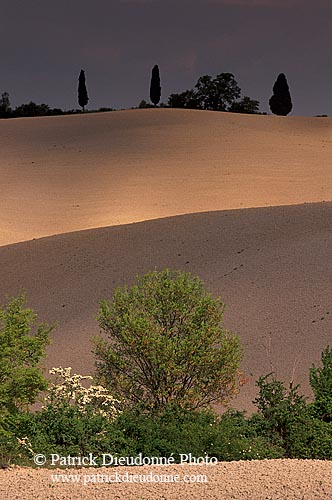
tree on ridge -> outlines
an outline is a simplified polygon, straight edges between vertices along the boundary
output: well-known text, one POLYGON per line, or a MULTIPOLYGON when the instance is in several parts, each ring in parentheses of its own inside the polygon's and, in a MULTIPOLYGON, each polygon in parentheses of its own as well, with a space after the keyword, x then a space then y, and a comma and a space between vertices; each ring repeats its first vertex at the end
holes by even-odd
POLYGON ((273 94, 269 101, 269 105, 271 110, 273 114, 281 116, 287 116, 291 112, 292 108, 292 102, 289 89, 288 83, 286 77, 284 73, 280 73, 273 87, 273 94))
POLYGON ((5 118, 10 116, 11 114, 11 108, 10 103, 9 96, 8 92, 5 92, 1 94, 0 103, 0 117, 5 118))
POLYGON ((79 77, 78 94, 78 102, 79 104, 82 108, 83 112, 85 111, 85 107, 88 103, 89 99, 86 86, 85 74, 84 70, 81 70, 79 77))
POLYGON ((232 73, 220 73, 214 78, 209 75, 205 75, 199 78, 194 88, 183 92, 179 94, 170 94, 168 101, 168 105, 173 108, 182 108, 197 109, 215 111, 222 111, 242 113, 259 113, 259 101, 253 100, 246 96, 239 101, 241 97, 241 90, 232 73))
POLYGON ((158 65, 155 65, 152 70, 152 74, 150 88, 150 99, 154 106, 157 106, 160 101, 161 95, 160 74, 158 65))

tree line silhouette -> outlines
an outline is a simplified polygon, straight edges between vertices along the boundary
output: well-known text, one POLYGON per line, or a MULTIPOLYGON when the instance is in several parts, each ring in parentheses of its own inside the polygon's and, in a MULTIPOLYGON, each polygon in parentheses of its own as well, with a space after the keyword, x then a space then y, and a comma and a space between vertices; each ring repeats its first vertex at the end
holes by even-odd
MULTIPOLYGON (((159 67, 155 65, 152 70, 150 85, 150 98, 151 104, 142 100, 137 108, 162 107, 196 109, 251 114, 267 114, 259 111, 260 102, 247 96, 241 97, 241 89, 232 73, 220 73, 214 78, 209 75, 201 76, 193 89, 186 90, 181 93, 170 94, 167 104, 160 103, 161 95, 161 83, 159 67)), ((37 104, 31 101, 29 103, 20 105, 13 110, 10 104, 9 94, 5 91, 0 97, 0 118, 8 118, 34 116, 44 116, 81 113, 79 109, 65 111, 59 108, 51 108, 46 104, 37 104)), ((285 74, 280 72, 273 87, 273 94, 269 101, 271 112, 276 115, 285 116, 292 111, 292 101, 288 84, 285 74)), ((85 71, 81 69, 78 80, 78 103, 84 113, 89 100, 86 82, 85 71)), ((99 112, 112 111, 112 108, 103 107, 89 112, 99 112)))

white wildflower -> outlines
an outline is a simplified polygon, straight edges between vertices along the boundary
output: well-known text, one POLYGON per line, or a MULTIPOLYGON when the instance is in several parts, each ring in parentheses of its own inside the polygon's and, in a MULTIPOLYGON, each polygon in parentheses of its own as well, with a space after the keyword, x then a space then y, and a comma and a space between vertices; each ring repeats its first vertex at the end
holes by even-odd
POLYGON ((59 408, 65 404, 77 407, 79 411, 83 414, 87 412, 88 406, 92 410, 94 414, 98 414, 112 420, 120 413, 118 407, 120 402, 113 397, 106 388, 102 386, 91 385, 85 388, 81 381, 92 381, 94 377, 77 374, 71 375, 71 367, 64 368, 58 367, 50 369, 49 373, 56 376, 55 383, 51 384, 45 399, 47 403, 59 408))

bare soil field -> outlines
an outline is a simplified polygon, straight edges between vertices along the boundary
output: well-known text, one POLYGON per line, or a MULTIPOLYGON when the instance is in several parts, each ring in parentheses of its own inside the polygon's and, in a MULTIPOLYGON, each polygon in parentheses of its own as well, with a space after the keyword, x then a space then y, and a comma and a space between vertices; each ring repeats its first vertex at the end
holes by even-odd
POLYGON ((103 468, 41 470, 21 468, 8 469, 0 472, 0 497, 7 500, 116 500, 185 500, 190 499, 223 500, 327 500, 332 498, 332 462, 305 460, 265 460, 257 461, 222 462, 216 465, 194 466, 183 465, 158 467, 158 466, 103 468), (178 483, 160 482, 168 481, 178 475, 178 483), (125 482, 131 478, 135 482, 125 482), (124 482, 110 482, 120 480, 124 482))
MULTIPOLYGON (((321 351, 331 340, 332 302, 332 202, 332 119, 238 115, 223 113, 162 109, 115 112, 91 115, 0 120, 1 158, 0 234, 1 304, 21 290, 26 292, 27 304, 35 309, 41 320, 59 323, 53 335, 44 367, 69 366, 84 375, 93 372, 94 364, 90 338, 99 331, 96 319, 99 300, 111 296, 116 285, 132 284, 136 275, 163 268, 182 269, 201 277, 212 294, 221 296, 226 304, 225 326, 239 335, 245 350, 243 369, 250 379, 233 403, 236 408, 252 411, 256 377, 274 370, 281 379, 300 383, 304 393, 309 396, 308 371, 312 363, 319 361, 321 351)), ((0 498, 30 500, 103 498, 146 499, 178 498, 274 500, 306 500, 332 498, 332 465, 322 461, 235 462, 207 468, 209 482, 205 484, 53 484, 48 470, 16 469, 0 470, 0 498)), ((202 467, 189 467, 190 474, 204 473, 202 467)), ((171 468, 184 473, 184 466, 171 468)))
POLYGON ((199 212, 253 207, 286 205, 332 200, 331 164, 332 142, 332 118, 280 117, 231 114, 202 111, 167 109, 150 109, 70 116, 27 118, 0 121, 1 156, 0 161, 1 194, 0 201, 0 245, 67 232, 199 212))

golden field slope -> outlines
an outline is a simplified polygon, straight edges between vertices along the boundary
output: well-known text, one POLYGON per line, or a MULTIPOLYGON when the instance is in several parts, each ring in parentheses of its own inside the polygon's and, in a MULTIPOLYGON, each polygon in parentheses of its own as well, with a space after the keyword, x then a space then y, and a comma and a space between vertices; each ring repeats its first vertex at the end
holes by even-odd
POLYGON ((68 365, 85 374, 93 369, 90 336, 98 332, 96 318, 99 299, 111 296, 115 286, 133 282, 135 275, 166 267, 186 270, 200 276, 212 292, 221 296, 228 305, 224 324, 240 335, 245 351, 243 367, 252 378, 235 402, 238 407, 252 409, 251 401, 255 395, 254 379, 273 368, 284 380, 296 379, 308 393, 308 368, 331 339, 331 317, 332 207, 331 203, 295 204, 332 200, 332 122, 330 118, 287 118, 162 109, 153 109, 78 116, 0 120, 1 159, 0 235, 1 303, 24 288, 29 302, 47 322, 59 321, 48 351, 47 366, 68 365))
POLYGON ((189 213, 250 207, 286 205, 332 200, 331 164, 332 146, 332 119, 240 115, 236 114, 172 109, 148 109, 84 115, 0 120, 0 142, 1 146, 0 169, 1 188, 0 205, 0 245, 8 244, 39 237, 91 228, 116 225, 189 213))

